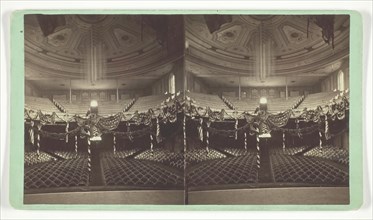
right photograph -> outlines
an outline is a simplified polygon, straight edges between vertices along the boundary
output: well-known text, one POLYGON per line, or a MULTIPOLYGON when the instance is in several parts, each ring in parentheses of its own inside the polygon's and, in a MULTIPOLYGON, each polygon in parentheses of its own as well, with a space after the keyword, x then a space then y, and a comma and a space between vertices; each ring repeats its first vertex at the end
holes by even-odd
POLYGON ((184 15, 185 35, 184 80, 184 140, 185 166, 184 171, 185 203, 190 205, 209 204, 349 204, 349 98, 350 15, 305 15, 184 15))

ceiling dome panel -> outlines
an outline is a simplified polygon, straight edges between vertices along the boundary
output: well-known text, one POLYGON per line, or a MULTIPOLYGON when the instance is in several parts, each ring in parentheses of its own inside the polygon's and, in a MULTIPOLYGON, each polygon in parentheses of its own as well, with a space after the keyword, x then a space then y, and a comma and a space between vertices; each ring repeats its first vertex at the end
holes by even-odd
POLYGON ((65 22, 61 25, 54 28, 53 32, 46 35, 42 32, 37 15, 28 15, 25 19, 25 47, 27 51, 26 56, 28 70, 35 68, 35 71, 25 74, 31 78, 38 72, 46 73, 54 71, 62 76, 65 74, 66 78, 77 77, 83 77, 82 74, 87 57, 87 52, 90 47, 95 44, 101 44, 104 55, 104 64, 107 70, 108 76, 119 76, 119 73, 124 75, 129 74, 133 71, 140 73, 142 69, 146 72, 150 69, 157 69, 158 64, 174 60, 172 56, 167 50, 166 45, 161 45, 157 39, 157 30, 150 26, 144 23, 141 15, 63 15, 65 22), (44 66, 45 70, 41 70, 44 66))
POLYGON ((212 75, 214 75, 215 70, 220 69, 229 73, 234 73, 246 75, 253 75, 255 71, 253 67, 257 56, 255 48, 258 43, 259 27, 262 26, 261 35, 265 42, 271 42, 271 52, 274 63, 274 75, 284 75, 302 72, 319 72, 324 74, 330 72, 323 70, 330 69, 329 64, 336 62, 341 59, 348 57, 349 53, 349 16, 341 15, 335 16, 334 25, 334 48, 323 40, 322 35, 322 29, 313 22, 308 23, 308 16, 288 15, 232 15, 232 21, 221 25, 220 29, 210 33, 203 17, 199 15, 190 15, 186 17, 186 38, 191 46, 188 51, 187 57, 194 66, 192 69, 197 70, 196 65, 203 65, 197 72, 207 77, 209 70, 202 74, 202 69, 213 68, 212 75))

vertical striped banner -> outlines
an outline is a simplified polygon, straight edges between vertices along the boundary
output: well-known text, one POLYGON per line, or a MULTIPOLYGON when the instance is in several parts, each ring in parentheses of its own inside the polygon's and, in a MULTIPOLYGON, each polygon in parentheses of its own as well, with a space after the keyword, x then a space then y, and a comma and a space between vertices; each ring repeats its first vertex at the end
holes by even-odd
POLYGON ((286 144, 286 140, 285 133, 283 130, 283 151, 285 151, 286 144))
POLYGON ((69 122, 67 122, 65 130, 66 134, 66 140, 65 140, 67 144, 68 142, 68 136, 69 126, 69 122))
POLYGON ((183 120, 183 139, 184 153, 186 150, 187 145, 186 134, 186 116, 184 113, 183 120))
POLYGON ((237 132, 238 126, 238 120, 236 117, 235 122, 235 140, 239 139, 238 138, 238 130, 237 132))
POLYGON ((150 150, 153 154, 153 137, 151 133, 150 136, 150 150))
POLYGON ((40 156, 40 136, 42 125, 39 123, 37 126, 38 130, 37 139, 37 155, 39 159, 40 156))
POLYGON ((244 147, 246 151, 247 149, 247 133, 245 130, 244 135, 244 147))
POLYGON ((160 143, 161 141, 160 130, 160 126, 158 117, 157 116, 156 123, 156 137, 157 143, 160 143))
POLYGON ((329 129, 328 118, 326 114, 325 116, 325 139, 328 140, 330 138, 329 133, 329 129))
POLYGON ((319 132, 319 146, 320 152, 321 154, 323 149, 322 144, 322 134, 320 130, 319 132))
POLYGON ((76 155, 78 151, 78 138, 76 134, 75 136, 75 151, 76 155))
POLYGON ((256 159, 257 165, 258 170, 260 167, 260 148, 259 144, 260 144, 259 134, 257 134, 256 137, 257 147, 256 145, 257 149, 257 161, 256 159))
POLYGON ((88 161, 87 168, 88 166, 89 177, 91 174, 91 144, 90 137, 87 137, 87 141, 88 145, 87 147, 88 153, 88 161))
POLYGON ((198 128, 199 138, 201 142, 205 141, 203 139, 203 118, 200 118, 199 120, 199 124, 198 128))
POLYGON ((116 137, 114 132, 113 134, 113 152, 115 155, 116 151, 116 137))
POLYGON ((206 123, 207 127, 206 132, 206 150, 208 154, 209 152, 209 130, 211 123, 212 122, 208 121, 206 123))
POLYGON ((29 131, 30 137, 30 141, 33 146, 34 146, 34 140, 35 142, 34 133, 34 129, 33 131, 34 125, 34 121, 30 120, 32 121, 30 123, 31 127, 29 131))

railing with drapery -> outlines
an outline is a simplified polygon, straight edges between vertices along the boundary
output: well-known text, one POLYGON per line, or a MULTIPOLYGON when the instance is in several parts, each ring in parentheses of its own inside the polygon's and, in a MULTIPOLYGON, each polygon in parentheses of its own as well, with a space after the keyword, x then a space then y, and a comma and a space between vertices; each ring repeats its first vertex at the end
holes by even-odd
POLYGON ((320 106, 316 109, 310 110, 305 109, 297 113, 291 109, 281 113, 273 114, 265 112, 260 112, 257 114, 253 114, 246 112, 239 113, 235 111, 229 113, 223 109, 220 111, 214 111, 207 107, 196 106, 194 100, 186 95, 183 99, 179 92, 162 103, 161 107, 142 112, 137 111, 133 113, 119 112, 115 115, 105 117, 98 115, 92 115, 85 117, 61 113, 44 114, 42 111, 25 108, 25 120, 30 121, 38 127, 32 134, 61 139, 65 137, 68 141, 68 136, 74 136, 79 135, 92 137, 106 133, 111 133, 118 137, 131 139, 133 138, 151 134, 155 137, 157 141, 161 140, 161 133, 159 128, 159 124, 170 122, 172 123, 177 120, 177 114, 181 113, 185 114, 186 120, 198 120, 202 119, 202 123, 198 126, 199 132, 207 130, 210 134, 229 135, 234 135, 236 138, 238 133, 247 133, 251 135, 264 133, 263 128, 265 128, 265 132, 279 131, 289 136, 310 134, 318 131, 328 139, 334 134, 330 134, 329 128, 329 124, 336 120, 341 120, 345 118, 349 108, 349 102, 348 97, 342 94, 332 100, 328 105, 320 106), (220 130, 206 125, 218 121, 224 121, 226 120, 232 120, 244 122, 244 126, 236 127, 231 130, 220 130), (136 131, 114 131, 118 126, 120 122, 128 122, 146 125, 147 128, 136 131), (53 133, 43 130, 42 127, 47 124, 54 124, 57 122, 65 122, 67 130, 63 133, 53 133), (285 127, 291 117, 298 121, 313 122, 314 124, 308 127, 291 129, 285 127), (77 123, 78 127, 70 131, 68 126, 72 122, 77 123), (89 135, 85 132, 89 130, 89 135))

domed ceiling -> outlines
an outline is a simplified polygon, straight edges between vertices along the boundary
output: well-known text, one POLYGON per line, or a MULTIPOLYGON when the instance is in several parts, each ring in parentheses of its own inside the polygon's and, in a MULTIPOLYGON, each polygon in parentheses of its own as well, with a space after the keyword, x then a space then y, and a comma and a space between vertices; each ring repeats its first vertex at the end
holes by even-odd
POLYGON ((119 87, 130 89, 136 85, 138 89, 172 71, 175 61, 181 58, 182 53, 170 53, 167 47, 160 42, 157 30, 145 22, 144 16, 138 15, 62 15, 62 22, 46 35, 44 29, 48 30, 48 26, 44 27, 37 15, 26 15, 25 20, 25 76, 27 80, 33 80, 34 84, 46 89, 53 89, 57 85, 62 89, 63 85, 69 85, 69 80, 73 81, 73 88, 78 89, 99 89, 116 88, 116 81, 119 80, 119 87), (87 51, 92 42, 99 42, 103 50, 102 62, 105 68, 102 78, 95 86, 84 81, 86 77, 87 51))
MULTIPOLYGON (((51 30, 41 22, 37 15, 26 15, 25 20, 25 76, 27 80, 32 80, 34 84, 44 89, 68 89, 71 80, 72 89, 112 89, 118 86, 122 89, 144 88, 166 74, 172 72, 175 67, 175 62, 181 59, 183 55, 179 45, 184 48, 184 40, 177 42, 176 38, 184 34, 180 29, 183 23, 173 22, 167 29, 178 30, 168 36, 167 40, 175 40, 169 44, 160 40, 162 31, 156 29, 165 27, 164 20, 151 18, 147 20, 145 15, 62 15, 62 21, 51 30), (103 52, 102 61, 104 72, 97 83, 93 83, 86 80, 88 71, 86 67, 88 62, 87 54, 92 42, 100 44, 103 52), (171 50, 176 47, 176 52, 171 50)), ((348 65, 349 49, 349 16, 341 15, 336 15, 334 23, 334 48, 325 42, 322 36, 322 29, 313 22, 308 23, 308 16, 254 15, 231 15, 231 20, 218 27, 211 32, 203 15, 184 15, 185 37, 187 47, 185 59, 185 67, 188 72, 202 78, 211 86, 238 86, 239 80, 242 86, 283 86, 287 82, 296 82, 292 85, 302 86, 315 84, 324 77, 344 66, 348 65), (271 70, 264 80, 258 80, 256 66, 258 62, 257 53, 259 31, 266 42, 270 42, 271 60, 271 70)))
POLYGON ((308 23, 308 16, 300 16, 244 15, 233 15, 230 21, 226 22, 211 33, 203 15, 191 15, 186 17, 186 38, 188 46, 186 63, 187 71, 199 77, 203 77, 207 84, 214 86, 237 86, 239 81, 235 78, 242 77, 241 86, 285 86, 285 75, 288 81, 299 82, 294 84, 300 86, 314 84, 323 77, 337 70, 343 65, 348 65, 349 47, 349 16, 341 15, 336 15, 334 19, 334 48, 325 42, 322 36, 322 29, 313 22, 308 23), (265 80, 258 81, 256 75, 257 54, 255 49, 258 45, 259 26, 261 26, 262 38, 271 43, 271 58, 272 70, 265 80))

